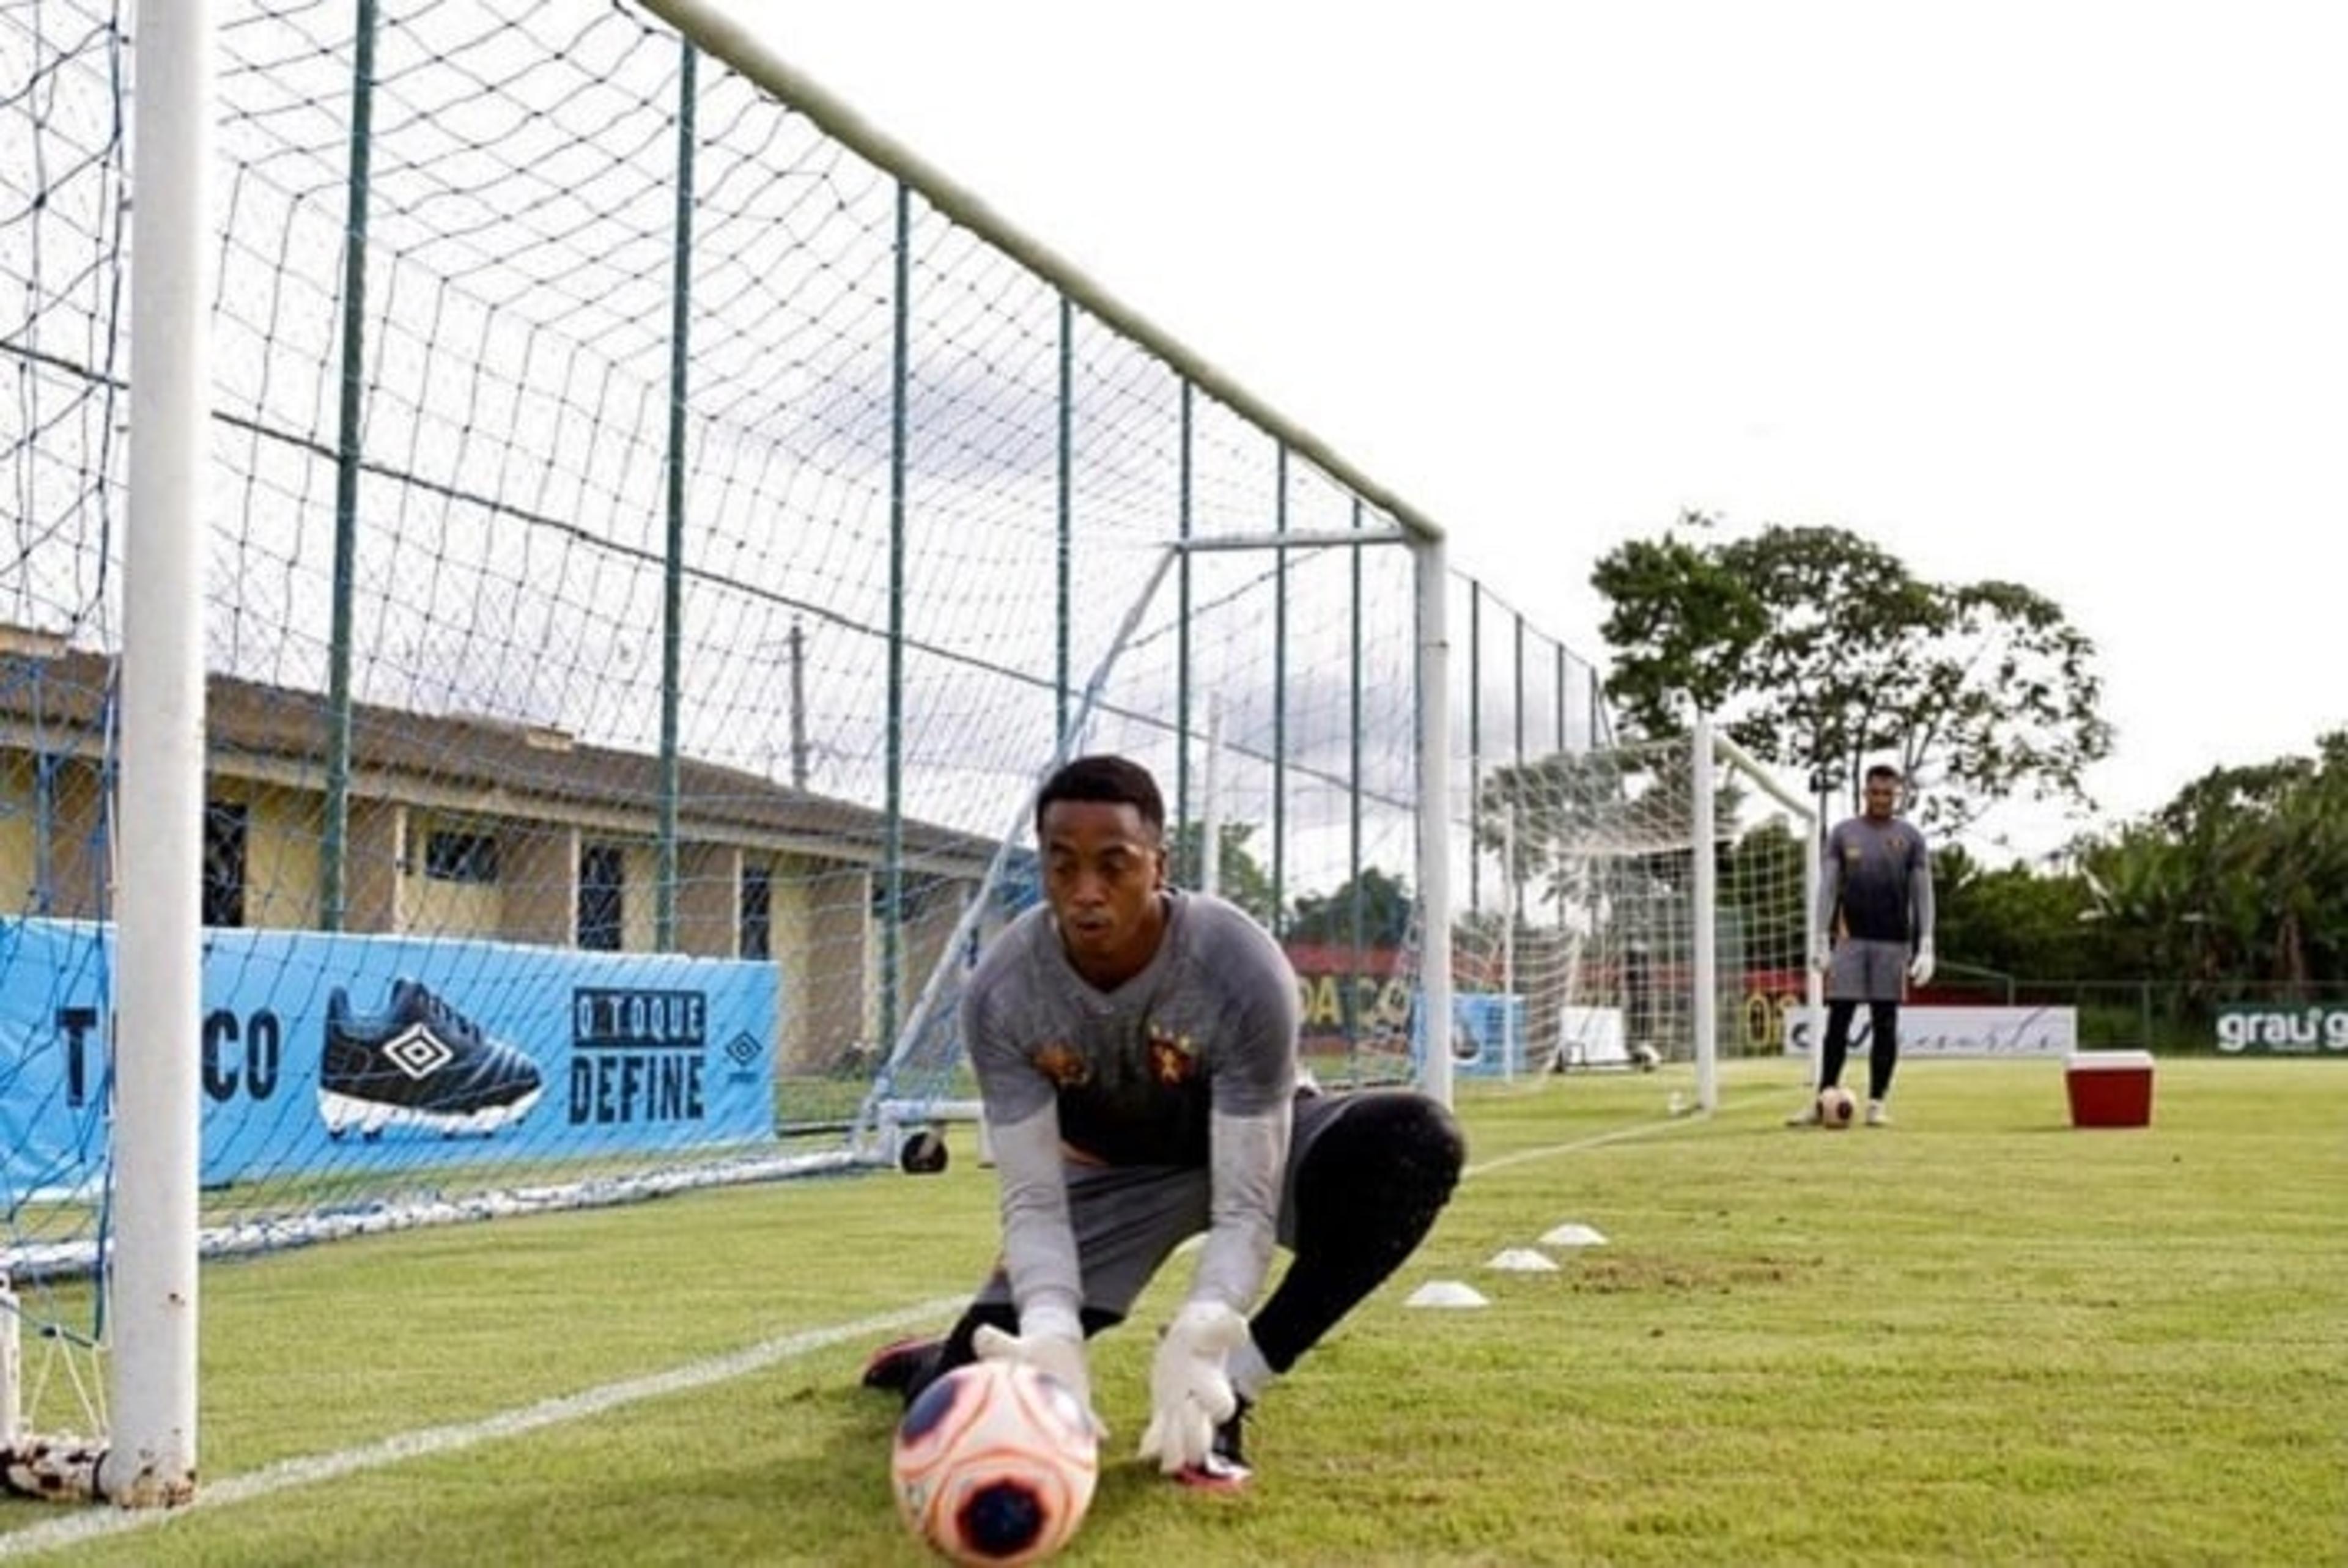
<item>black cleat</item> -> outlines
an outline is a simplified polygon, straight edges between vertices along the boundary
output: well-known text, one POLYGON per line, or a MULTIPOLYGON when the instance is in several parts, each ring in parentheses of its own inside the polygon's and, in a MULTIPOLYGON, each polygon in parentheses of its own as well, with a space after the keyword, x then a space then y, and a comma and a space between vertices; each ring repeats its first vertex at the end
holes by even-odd
POLYGON ((927 1380, 944 1343, 932 1337, 910 1337, 893 1341, 880 1348, 868 1358, 860 1380, 861 1387, 907 1395, 927 1380))
POLYGON ((1243 1427, 1251 1409, 1251 1401, 1241 1396, 1232 1415, 1217 1428, 1210 1449, 1203 1462, 1179 1470, 1175 1478, 1180 1484, 1202 1491, 1233 1492, 1245 1489, 1252 1480, 1252 1469, 1245 1460, 1243 1451, 1243 1427))
POLYGON ((388 1127, 414 1128, 444 1134, 489 1133, 522 1119, 544 1092, 538 1065, 518 1049, 490 1036, 418 982, 402 978, 392 984, 387 1011, 374 1018, 355 1018, 341 987, 330 993, 318 1094, 319 1111, 331 1137, 355 1129, 371 1140, 388 1127))

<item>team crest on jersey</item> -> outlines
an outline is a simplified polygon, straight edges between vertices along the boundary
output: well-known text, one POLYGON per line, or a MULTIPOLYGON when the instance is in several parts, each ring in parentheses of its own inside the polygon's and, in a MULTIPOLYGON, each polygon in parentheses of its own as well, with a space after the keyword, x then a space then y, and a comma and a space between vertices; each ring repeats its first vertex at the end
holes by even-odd
POLYGON ((1162 1087, 1176 1087, 1197 1075, 1199 1066, 1194 1043, 1189 1036, 1176 1036, 1159 1025, 1152 1023, 1148 1030, 1148 1055, 1151 1074, 1162 1087))
POLYGON ((1089 1080, 1089 1066, 1086 1060, 1073 1046, 1062 1041, 1046 1043, 1034 1053, 1033 1061, 1037 1071, 1058 1088, 1079 1087, 1089 1080))

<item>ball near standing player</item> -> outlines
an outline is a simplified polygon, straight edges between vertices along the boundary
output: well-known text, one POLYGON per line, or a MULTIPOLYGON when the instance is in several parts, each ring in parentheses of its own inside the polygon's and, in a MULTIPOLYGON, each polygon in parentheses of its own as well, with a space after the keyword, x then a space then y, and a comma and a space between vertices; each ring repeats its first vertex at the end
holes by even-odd
POLYGON ((1792 1125, 1818 1125, 1821 1117, 1823 1091, 1838 1087, 1847 1056, 1855 1009, 1863 1001, 1869 1009, 1868 1127, 1889 1125, 1888 1100, 1898 1060, 1900 1008, 1908 984, 1928 985, 1935 968, 1933 934, 1935 906, 1929 850, 1920 831, 1896 815, 1904 783, 1897 768, 1879 764, 1866 770, 1863 815, 1838 823, 1828 837, 1822 860, 1817 914, 1821 938, 1814 961, 1827 975, 1828 1015, 1815 1098, 1787 1121, 1792 1125))

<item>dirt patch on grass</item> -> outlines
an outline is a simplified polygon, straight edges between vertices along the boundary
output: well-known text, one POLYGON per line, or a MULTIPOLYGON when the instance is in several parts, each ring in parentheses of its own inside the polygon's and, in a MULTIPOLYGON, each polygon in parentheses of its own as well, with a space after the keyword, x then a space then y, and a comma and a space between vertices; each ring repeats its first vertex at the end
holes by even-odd
POLYGON ((1617 1252, 1582 1259, 1570 1282, 1573 1290, 1592 1294, 1616 1294, 1638 1292, 1684 1293, 1727 1293, 1798 1284, 1825 1265, 1823 1256, 1768 1256, 1746 1259, 1707 1259, 1617 1252))

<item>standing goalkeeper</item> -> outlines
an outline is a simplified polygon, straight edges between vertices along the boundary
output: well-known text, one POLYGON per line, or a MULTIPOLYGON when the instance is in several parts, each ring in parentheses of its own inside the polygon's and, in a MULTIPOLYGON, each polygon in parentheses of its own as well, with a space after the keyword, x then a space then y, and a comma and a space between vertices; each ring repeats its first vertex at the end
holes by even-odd
MULTIPOLYGON (((1869 1092, 1865 1119, 1870 1127, 1889 1124, 1887 1101, 1897 1064, 1899 1009, 1908 982, 1928 984, 1934 970, 1934 897, 1929 853, 1921 831, 1895 815, 1903 782, 1898 769, 1879 764, 1868 769, 1863 781, 1863 815, 1840 822, 1829 834, 1822 858, 1818 912, 1820 948, 1815 960, 1825 972, 1828 1015, 1817 1092, 1838 1084, 1845 1064, 1856 1006, 1863 1000, 1869 1008, 1869 1092)), ((1820 1117, 1816 1092, 1807 1107, 1788 1120, 1794 1126, 1814 1122, 1820 1117)))
POLYGON ((1464 1143, 1447 1111, 1406 1090, 1325 1095, 1300 1079, 1296 977, 1271 935, 1230 903, 1166 886, 1163 802, 1149 773, 1124 757, 1089 756, 1067 764, 1045 784, 1035 808, 1045 903, 1017 918, 988 947, 968 985, 960 1018, 989 1124, 1000 1183, 1004 1247, 997 1268, 943 1340, 901 1341, 874 1353, 862 1381, 913 1398, 935 1378, 976 1358, 1015 1358, 1062 1379, 1092 1407, 1084 1340, 1121 1320, 1177 1245, 1202 1231, 1206 1237, 1187 1296, 1158 1343, 1141 1454, 1188 1484, 1229 1489, 1247 1483, 1241 1428, 1254 1399, 1411 1255, 1448 1198, 1464 1160, 1464 1143), (1278 1286, 1249 1317, 1279 1245, 1294 1254, 1278 1286))

